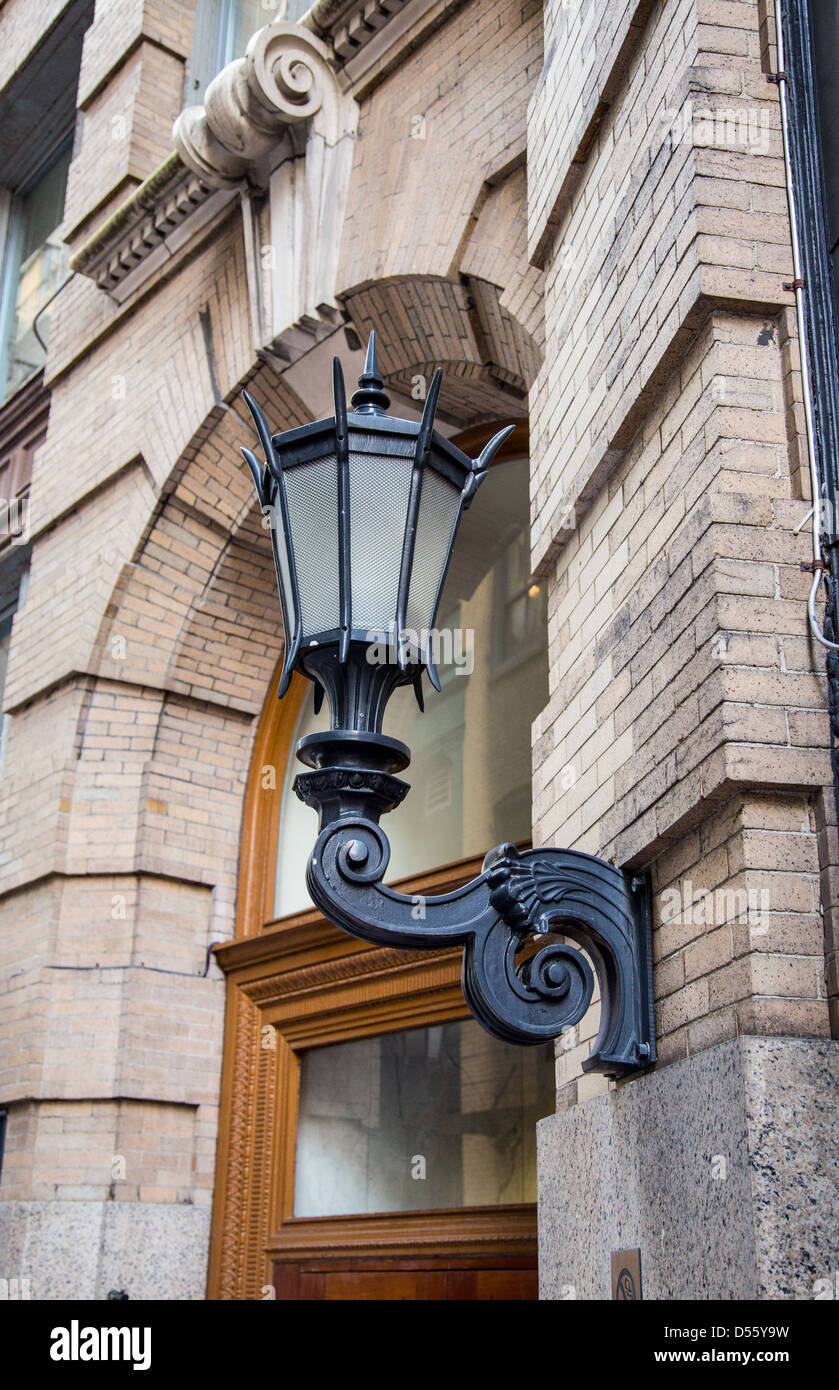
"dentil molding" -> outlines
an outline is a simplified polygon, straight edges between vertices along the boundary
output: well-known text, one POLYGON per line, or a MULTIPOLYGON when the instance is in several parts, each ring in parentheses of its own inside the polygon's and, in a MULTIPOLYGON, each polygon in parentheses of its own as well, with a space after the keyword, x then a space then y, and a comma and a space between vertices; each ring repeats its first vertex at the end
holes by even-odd
POLYGON ((252 35, 244 57, 229 63, 208 86, 204 106, 187 107, 176 120, 173 133, 176 150, 74 257, 71 268, 90 277, 120 304, 149 282, 150 278, 199 234, 208 233, 215 221, 238 198, 243 219, 252 346, 256 355, 275 362, 280 370, 333 330, 341 318, 335 297, 337 269, 358 118, 358 104, 339 82, 334 54, 326 42, 303 25, 277 20, 252 35))

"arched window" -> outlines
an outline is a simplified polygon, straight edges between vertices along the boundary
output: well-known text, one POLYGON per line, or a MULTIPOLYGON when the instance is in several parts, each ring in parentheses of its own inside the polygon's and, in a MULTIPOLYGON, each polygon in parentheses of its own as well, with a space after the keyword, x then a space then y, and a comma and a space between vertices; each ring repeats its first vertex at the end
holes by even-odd
MULTIPOLYGON (((413 760, 404 775, 412 788, 402 806, 384 819, 391 845, 390 882, 483 853, 501 840, 526 841, 531 835, 531 723, 547 701, 547 640, 545 587, 530 583, 528 459, 521 429, 514 435, 493 466, 470 510, 465 515, 442 596, 437 622, 442 690, 439 694, 426 685, 425 713, 420 713, 412 687, 400 688, 390 701, 383 729, 409 745, 413 760)), ((317 813, 297 800, 291 786, 299 768, 292 751, 302 736, 328 726, 327 708, 315 716, 312 689, 306 690, 291 742, 280 811, 274 908, 277 918, 310 905, 305 886, 305 865, 317 831, 317 813)), ((474 453, 490 429, 463 443, 474 453)))

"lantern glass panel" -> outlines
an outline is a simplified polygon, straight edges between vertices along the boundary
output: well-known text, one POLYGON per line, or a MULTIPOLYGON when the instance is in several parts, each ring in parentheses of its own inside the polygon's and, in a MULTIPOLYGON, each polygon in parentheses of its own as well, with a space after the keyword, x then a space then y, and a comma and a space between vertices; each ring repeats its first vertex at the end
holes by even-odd
POLYGON ((337 628, 340 623, 339 584, 339 527, 337 462, 334 453, 313 461, 286 469, 284 475, 288 512, 297 576, 303 638, 337 628))
POLYGON ((437 597, 455 522, 460 510, 461 489, 428 466, 424 472, 406 620, 407 627, 416 632, 431 628, 435 615, 433 611, 437 597))
POLYGON ((272 519, 272 540, 275 558, 275 565, 280 586, 286 620, 291 630, 285 633, 285 642, 290 645, 294 634, 295 614, 288 553, 288 544, 283 528, 278 503, 272 519))
MULTIPOLYGON (((442 641, 437 656, 443 695, 427 692, 425 713, 420 712, 411 686, 396 689, 388 704, 383 731, 409 744, 412 761, 405 774, 412 791, 386 825, 392 851, 387 882, 428 871, 450 861, 484 853, 487 843, 528 840, 531 830, 530 740, 532 722, 548 700, 547 620, 545 587, 532 597, 524 580, 523 598, 531 610, 524 632, 509 619, 522 595, 519 555, 529 556, 529 462, 525 456, 491 467, 477 502, 463 515, 436 620, 441 631, 452 636, 452 645, 442 641)), ((305 864, 318 828, 316 812, 299 801, 290 789, 300 766, 290 757, 282 793, 276 872, 276 916, 300 910, 311 904, 305 884, 305 864)), ((304 736, 328 729, 330 721, 326 705, 314 716, 312 690, 308 690, 290 746, 304 736)))
POLYGON ((349 476, 352 592, 352 627, 371 633, 387 632, 395 622, 399 583, 412 469, 412 458, 375 453, 363 453, 351 449, 349 455, 349 476))

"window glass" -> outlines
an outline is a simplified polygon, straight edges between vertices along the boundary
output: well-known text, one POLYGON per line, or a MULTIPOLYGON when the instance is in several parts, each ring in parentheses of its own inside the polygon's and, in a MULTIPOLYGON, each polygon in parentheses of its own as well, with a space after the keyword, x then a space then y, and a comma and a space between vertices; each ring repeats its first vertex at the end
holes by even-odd
POLYGON ((311 6, 311 0, 197 0, 188 83, 187 105, 201 104, 208 84, 230 61, 244 55, 249 39, 256 31, 277 20, 297 21, 311 6))
POLYGON ((6 724, 7 720, 3 710, 13 616, 10 615, 0 620, 0 770, 2 770, 3 753, 5 746, 6 724))
POLYGON ((536 1201, 535 1121, 553 1112, 555 1095, 553 1045, 518 1049, 491 1037, 471 1019, 312 1049, 301 1056, 294 1216, 305 1217, 510 1204, 536 1201))
MULTIPOLYGON (((398 690, 388 704, 383 731, 408 744, 413 759, 403 775, 412 787, 403 804, 383 821, 393 851, 387 877, 390 881, 482 853, 504 840, 523 841, 531 836, 531 724, 547 701, 547 634, 545 586, 529 586, 529 527, 528 460, 521 458, 493 465, 473 506, 466 513, 456 541, 437 620, 440 645, 454 659, 439 666, 442 690, 438 695, 424 679, 426 710, 421 715, 411 686, 398 690)), ((328 709, 314 716, 312 690, 307 691, 288 759, 280 816, 275 907, 278 916, 311 906, 305 885, 305 866, 317 833, 317 813, 298 801, 291 788, 300 766, 293 752, 300 737, 328 726, 328 709)))
POLYGON ((3 274, 3 396, 9 395, 44 365, 45 353, 39 340, 48 341, 49 311, 41 312, 67 276, 69 252, 59 237, 72 146, 68 144, 48 169, 28 190, 15 198, 12 207, 3 274), (34 331, 37 316, 38 336, 34 331))

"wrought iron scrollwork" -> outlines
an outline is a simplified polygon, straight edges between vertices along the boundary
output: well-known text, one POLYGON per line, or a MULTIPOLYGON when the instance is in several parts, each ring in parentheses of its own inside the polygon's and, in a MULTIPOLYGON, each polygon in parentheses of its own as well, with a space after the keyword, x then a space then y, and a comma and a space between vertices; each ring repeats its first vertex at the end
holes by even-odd
POLYGON ((312 899, 328 918, 357 938, 398 947, 438 949, 443 945, 464 945, 463 988, 470 1009, 488 1031, 508 1042, 533 1045, 547 1042, 580 1021, 594 998, 595 973, 601 993, 600 1031, 583 1069, 621 1077, 649 1066, 655 1061, 648 885, 604 861, 576 851, 546 849, 521 852, 506 844, 488 853, 480 876, 453 892, 429 897, 403 895, 382 885, 391 852, 385 832, 372 821, 345 815, 322 829, 308 864, 307 883, 312 899))

